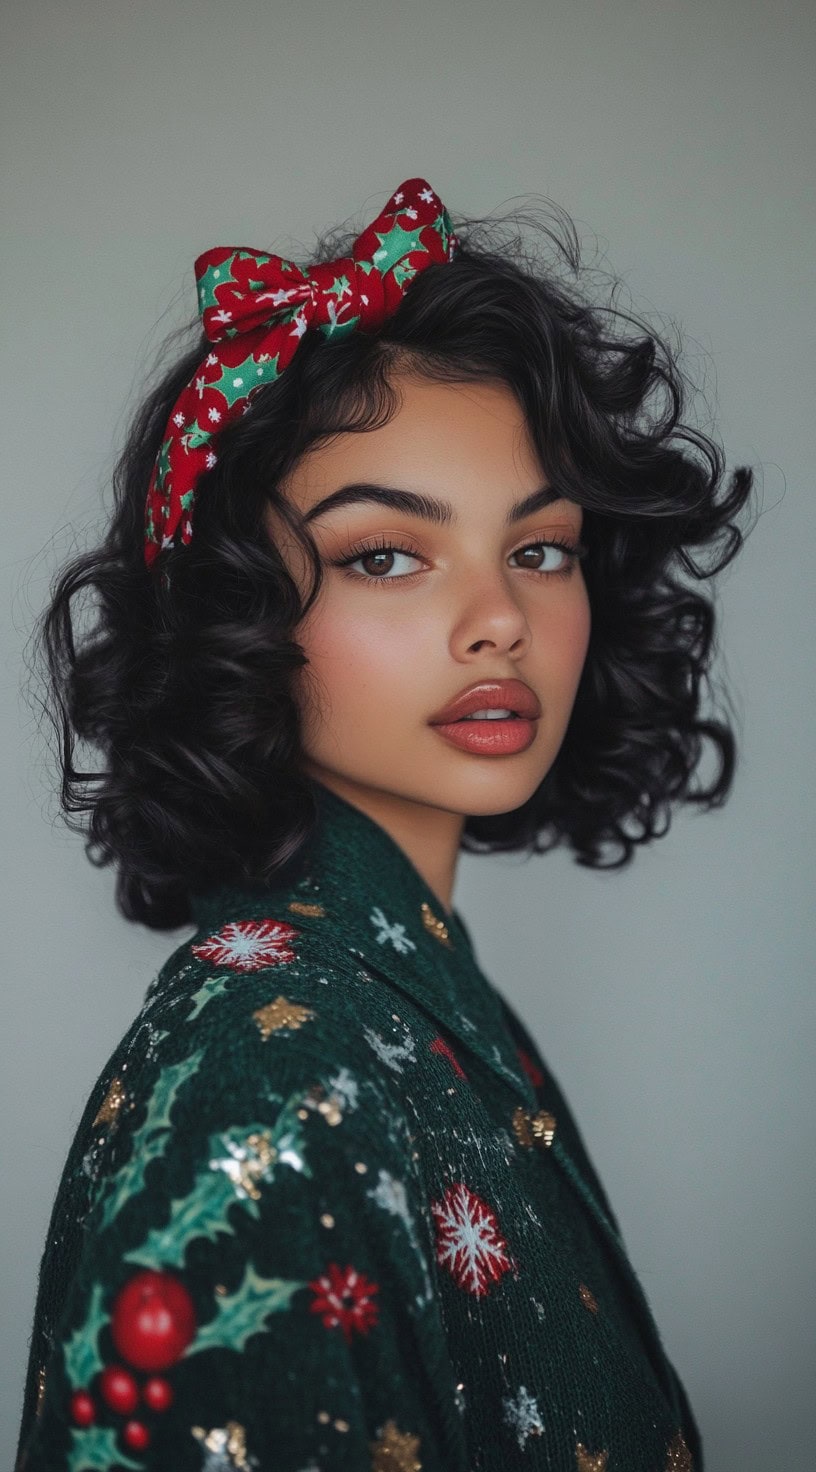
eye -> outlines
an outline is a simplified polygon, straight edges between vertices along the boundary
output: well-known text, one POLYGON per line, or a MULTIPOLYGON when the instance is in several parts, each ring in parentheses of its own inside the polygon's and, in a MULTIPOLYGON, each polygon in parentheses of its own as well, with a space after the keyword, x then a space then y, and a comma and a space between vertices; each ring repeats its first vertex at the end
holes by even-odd
MULTIPOLYGON (((383 539, 355 545, 346 557, 333 561, 331 565, 349 570, 348 576, 372 583, 404 583, 419 575, 417 571, 390 576, 384 573, 369 575, 367 571, 359 572, 352 569, 355 562, 374 561, 381 565, 398 555, 422 561, 421 554, 413 547, 396 545, 383 539)), ((516 550, 511 556, 518 557, 529 552, 537 553, 541 559, 541 549, 553 550, 561 554, 560 565, 553 567, 543 567, 529 564, 520 568, 540 577, 568 577, 573 571, 577 561, 586 555, 587 548, 579 542, 573 543, 557 540, 539 540, 516 550)))

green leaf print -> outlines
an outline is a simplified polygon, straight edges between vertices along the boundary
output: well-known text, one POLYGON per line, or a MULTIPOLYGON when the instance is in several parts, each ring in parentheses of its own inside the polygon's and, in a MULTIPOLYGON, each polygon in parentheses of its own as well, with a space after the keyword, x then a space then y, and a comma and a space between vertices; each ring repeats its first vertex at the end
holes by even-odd
POLYGON ((234 1294, 217 1297, 217 1315, 212 1321, 200 1327, 196 1336, 185 1351, 185 1357, 213 1347, 225 1347, 242 1351, 248 1338, 254 1334, 264 1331, 266 1318, 271 1314, 286 1310, 294 1293, 308 1285, 308 1281, 263 1278, 256 1273, 251 1264, 247 1264, 243 1279, 234 1294))
POLYGON ((119 1171, 105 1183, 106 1188, 111 1188, 103 1210, 100 1226, 103 1229, 110 1224, 126 1201, 143 1189, 146 1169, 149 1163, 163 1154, 172 1128, 170 1113, 181 1085, 197 1070, 205 1051, 203 1047, 177 1064, 162 1069, 156 1082, 144 1122, 133 1137, 131 1155, 119 1171))
POLYGON ((282 1166, 293 1168, 310 1178, 312 1173, 305 1158, 303 1127, 296 1110, 303 1105, 303 1094, 298 1092, 287 1099, 273 1126, 254 1123, 218 1132, 210 1136, 207 1149, 207 1164, 197 1175, 190 1194, 172 1201, 169 1221, 162 1227, 152 1229, 143 1243, 124 1255, 124 1259, 157 1269, 172 1266, 183 1266, 187 1244, 196 1237, 205 1237, 214 1242, 219 1231, 235 1232, 229 1220, 230 1209, 237 1204, 255 1218, 259 1217, 260 1181, 273 1183, 282 1166))
POLYGON ((97 1347, 98 1332, 108 1319, 108 1313, 102 1311, 102 1303, 105 1293, 104 1287, 99 1283, 95 1283, 92 1290, 91 1301, 85 1321, 64 1344, 64 1357, 66 1374, 74 1389, 87 1388, 92 1378, 104 1366, 97 1347))
POLYGON ((73 1442, 68 1455, 67 1472, 108 1472, 113 1465, 122 1465, 129 1468, 144 1469, 144 1462, 131 1460, 120 1448, 117 1429, 92 1426, 79 1430, 73 1429, 73 1442))

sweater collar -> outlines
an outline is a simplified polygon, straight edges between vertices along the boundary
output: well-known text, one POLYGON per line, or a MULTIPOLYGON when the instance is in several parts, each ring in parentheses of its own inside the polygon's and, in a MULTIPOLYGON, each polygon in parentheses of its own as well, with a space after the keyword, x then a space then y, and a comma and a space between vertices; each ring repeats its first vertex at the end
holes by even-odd
POLYGON ((450 916, 403 849, 380 824, 362 810, 314 778, 308 778, 316 800, 318 823, 311 840, 290 867, 269 886, 226 884, 190 896, 195 924, 210 931, 228 921, 251 916, 284 919, 296 928, 318 932, 401 989, 530 1105, 536 1098, 506 1025, 498 992, 479 967, 471 939, 456 908, 450 916))

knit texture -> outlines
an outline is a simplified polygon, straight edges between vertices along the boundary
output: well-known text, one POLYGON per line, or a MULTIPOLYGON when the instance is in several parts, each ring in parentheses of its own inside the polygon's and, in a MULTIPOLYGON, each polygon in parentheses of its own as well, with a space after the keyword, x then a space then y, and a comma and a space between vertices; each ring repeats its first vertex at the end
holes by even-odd
POLYGON ((315 838, 274 887, 220 887, 194 897, 196 933, 173 952, 147 990, 142 1008, 93 1088, 64 1167, 42 1256, 16 1472, 138 1469, 280 1472, 497 1472, 516 1467, 561 1472, 703 1472, 699 1432, 621 1241, 619 1226, 560 1088, 516 1012, 481 970, 461 915, 447 912, 398 844, 362 811, 315 781, 320 821, 315 838))

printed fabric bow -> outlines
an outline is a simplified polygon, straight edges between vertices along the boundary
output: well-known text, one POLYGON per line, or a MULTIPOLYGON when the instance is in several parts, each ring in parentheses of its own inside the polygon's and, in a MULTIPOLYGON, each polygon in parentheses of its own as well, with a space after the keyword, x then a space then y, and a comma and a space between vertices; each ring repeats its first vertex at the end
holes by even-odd
POLYGON ((206 335, 214 346, 174 404, 151 476, 145 513, 145 560, 149 567, 161 550, 173 544, 178 528, 184 545, 190 542, 196 479, 218 461, 214 441, 223 429, 249 410, 254 393, 285 371, 307 329, 318 329, 330 339, 355 331, 373 331, 396 309, 412 279, 429 264, 452 261, 458 245, 447 210, 425 179, 413 178, 402 183, 379 214, 354 241, 351 255, 305 269, 280 256, 243 248, 214 247, 195 260, 199 310, 206 335))

